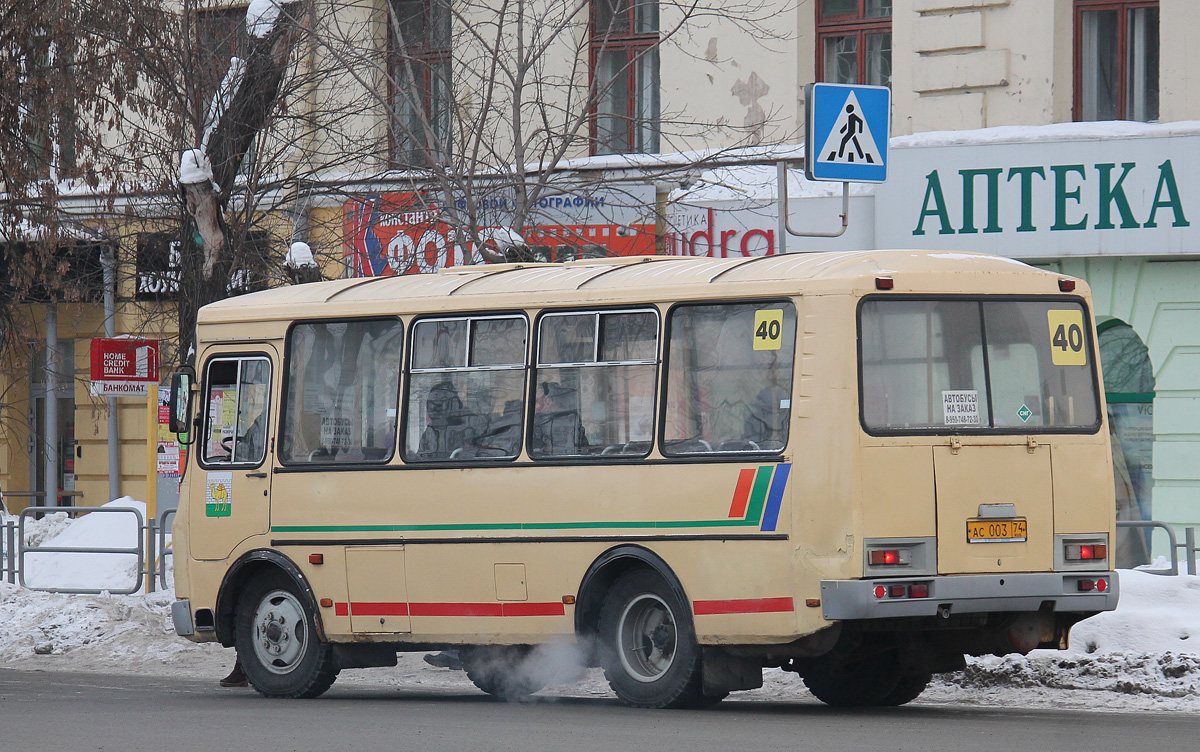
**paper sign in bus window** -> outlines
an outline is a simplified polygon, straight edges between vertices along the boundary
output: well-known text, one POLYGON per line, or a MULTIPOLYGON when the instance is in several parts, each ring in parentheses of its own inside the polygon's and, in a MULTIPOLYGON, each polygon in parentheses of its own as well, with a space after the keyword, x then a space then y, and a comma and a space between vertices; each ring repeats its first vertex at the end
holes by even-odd
POLYGON ((761 310, 755 311, 753 346, 754 350, 777 350, 781 348, 783 323, 783 310, 761 310))
POLYGON ((977 390, 943 390, 942 394, 943 408, 943 425, 979 425, 980 421, 978 394, 977 390))
POLYGON ((1064 366, 1082 366, 1087 364, 1087 357, 1085 343, 1083 312, 1078 309, 1052 309, 1047 311, 1053 365, 1064 366))

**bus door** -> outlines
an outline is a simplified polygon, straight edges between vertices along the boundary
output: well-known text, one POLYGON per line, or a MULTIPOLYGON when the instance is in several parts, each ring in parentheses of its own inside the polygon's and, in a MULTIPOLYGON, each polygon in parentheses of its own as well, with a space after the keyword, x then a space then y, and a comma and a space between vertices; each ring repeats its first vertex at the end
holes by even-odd
POLYGON ((195 449, 205 490, 203 503, 190 506, 191 552, 196 559, 218 559, 226 557, 242 541, 255 534, 265 534, 269 528, 273 427, 272 413, 277 404, 273 387, 274 364, 279 360, 275 348, 260 344, 225 350, 208 358, 203 367, 200 404, 202 429, 195 449))

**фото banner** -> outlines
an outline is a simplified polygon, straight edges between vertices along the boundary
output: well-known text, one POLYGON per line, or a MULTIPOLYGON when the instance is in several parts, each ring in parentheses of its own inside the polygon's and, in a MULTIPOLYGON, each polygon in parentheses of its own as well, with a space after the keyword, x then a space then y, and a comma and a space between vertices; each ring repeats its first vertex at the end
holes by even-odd
MULTIPOLYGON (((513 200, 502 195, 481 199, 476 209, 486 225, 479 228, 480 238, 486 243, 519 234, 539 260, 560 261, 591 255, 623 256, 655 253, 655 191, 653 185, 634 185, 608 190, 600 190, 544 197, 535 204, 529 218, 534 224, 521 228, 512 228, 513 200)), ((345 260, 355 277, 384 276, 430 272, 467 263, 466 250, 476 259, 473 246, 455 243, 455 230, 445 222, 442 204, 425 192, 400 192, 359 196, 344 203, 345 260)), ((467 208, 460 200, 458 209, 467 208)))

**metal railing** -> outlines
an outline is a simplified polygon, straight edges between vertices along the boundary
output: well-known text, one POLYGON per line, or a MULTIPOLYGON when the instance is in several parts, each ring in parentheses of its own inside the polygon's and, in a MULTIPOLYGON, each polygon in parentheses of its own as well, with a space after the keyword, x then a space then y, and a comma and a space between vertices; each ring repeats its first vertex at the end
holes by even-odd
POLYGON ((1135 521, 1117 520, 1117 528, 1160 528, 1166 531, 1169 541, 1169 548, 1171 555, 1171 567, 1167 569, 1144 569, 1140 571, 1167 576, 1175 576, 1179 574, 1179 550, 1183 549, 1185 553, 1188 575, 1197 575, 1196 539, 1194 526, 1185 528, 1185 543, 1179 545, 1174 529, 1166 523, 1159 521, 1135 521))
POLYGON ((0 578, 31 590, 56 593, 83 594, 98 594, 104 592, 115 594, 131 594, 141 591, 144 585, 147 592, 168 588, 166 558, 173 555, 166 541, 169 519, 177 513, 175 509, 164 510, 156 519, 145 520, 141 511, 131 507, 36 506, 27 508, 14 518, 0 519, 0 578), (111 588, 47 587, 26 583, 26 556, 31 553, 40 554, 109 554, 137 556, 136 580, 131 587, 123 589, 111 588), (63 512, 72 517, 86 513, 117 513, 132 514, 137 523, 138 535, 137 546, 130 547, 63 546, 25 545, 25 527, 27 518, 36 515, 63 512))

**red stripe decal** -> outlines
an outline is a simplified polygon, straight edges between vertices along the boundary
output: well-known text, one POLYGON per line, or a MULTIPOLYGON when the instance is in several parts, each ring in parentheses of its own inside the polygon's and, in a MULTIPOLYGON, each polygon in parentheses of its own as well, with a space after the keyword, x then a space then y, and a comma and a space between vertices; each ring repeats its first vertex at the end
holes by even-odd
POLYGON ((748 501, 756 473, 756 469, 743 469, 740 473, 729 513, 729 518, 743 519, 746 514, 748 501))
POLYGON ((350 604, 351 608, 352 614, 356 616, 407 616, 409 613, 409 607, 407 603, 368 602, 354 602, 350 604))
POLYGON ((517 602, 497 603, 411 603, 354 602, 352 603, 335 603, 335 616, 348 616, 352 613, 356 616, 473 616, 507 617, 526 616, 565 616, 565 606, 558 602, 536 603, 517 602))
POLYGON ((697 615, 790 612, 794 611, 794 603, 791 597, 727 600, 693 601, 693 611, 697 615))
POLYGON ((539 603, 509 602, 501 604, 503 616, 561 616, 565 614, 565 606, 560 602, 539 603))
POLYGON ((496 603, 410 603, 410 611, 412 616, 503 616, 502 604, 496 603))

